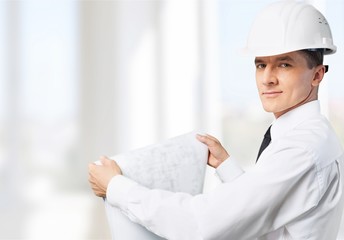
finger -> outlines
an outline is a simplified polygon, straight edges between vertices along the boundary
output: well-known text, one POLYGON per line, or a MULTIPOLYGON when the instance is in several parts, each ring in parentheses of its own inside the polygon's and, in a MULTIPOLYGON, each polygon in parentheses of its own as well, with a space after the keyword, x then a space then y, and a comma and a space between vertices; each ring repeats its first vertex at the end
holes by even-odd
POLYGON ((100 185, 99 187, 98 181, 97 183, 96 179, 92 178, 90 178, 89 181, 91 187, 94 191, 97 190, 98 190, 102 189, 100 185))
POLYGON ((106 156, 102 156, 100 158, 100 162, 104 165, 108 165, 106 164, 110 163, 111 159, 110 159, 106 156))
POLYGON ((105 189, 98 185, 94 184, 95 185, 91 185, 92 190, 95 192, 104 192, 102 193, 106 192, 106 189, 105 189))
POLYGON ((88 179, 90 183, 92 183, 97 184, 98 182, 98 178, 97 176, 99 175, 97 169, 98 166, 95 167, 91 169, 90 169, 89 173, 89 177, 88 179))
POLYGON ((115 160, 110 160, 111 162, 110 163, 112 166, 119 167, 119 166, 115 160))
POLYGON ((206 144, 207 139, 206 135, 197 134, 196 137, 199 141, 205 144, 206 144))
POLYGON ((97 182, 94 177, 90 175, 88 179, 88 180, 90 184, 95 185, 97 184, 97 182))
POLYGON ((107 157, 105 156, 101 156, 100 159, 101 164, 103 165, 107 165, 107 157))
POLYGON ((99 192, 95 192, 95 195, 99 197, 106 197, 106 194, 104 192, 100 191, 99 192))
POLYGON ((88 170, 89 176, 95 177, 93 176, 96 176, 97 168, 98 167, 100 166, 94 165, 91 164, 89 167, 89 172, 88 170))
POLYGON ((115 170, 116 168, 116 171, 120 174, 122 174, 122 169, 121 168, 115 160, 112 160, 111 163, 112 165, 113 163, 112 167, 113 166, 115 170))
POLYGON ((208 146, 209 148, 209 146, 213 146, 217 144, 218 144, 218 140, 215 138, 209 135, 203 135, 197 134, 197 139, 208 146))
POLYGON ((206 136, 210 139, 217 143, 219 143, 219 140, 211 135, 207 134, 206 136))
POLYGON ((100 190, 99 186, 92 184, 91 187, 94 192, 96 192, 100 190))
POLYGON ((100 197, 105 196, 105 195, 104 191, 98 188, 92 188, 93 191, 96 196, 100 197))
POLYGON ((90 164, 89 162, 88 167, 89 172, 94 169, 95 164, 91 163, 90 164))

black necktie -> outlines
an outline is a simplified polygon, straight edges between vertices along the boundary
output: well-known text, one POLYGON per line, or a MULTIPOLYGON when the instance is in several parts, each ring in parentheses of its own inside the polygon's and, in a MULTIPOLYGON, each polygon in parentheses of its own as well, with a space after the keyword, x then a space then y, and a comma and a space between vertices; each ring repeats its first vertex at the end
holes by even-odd
POLYGON ((269 144, 271 140, 271 136, 270 133, 271 125, 266 132, 264 136, 264 138, 261 144, 258 154, 256 161, 257 162, 261 154, 269 144))

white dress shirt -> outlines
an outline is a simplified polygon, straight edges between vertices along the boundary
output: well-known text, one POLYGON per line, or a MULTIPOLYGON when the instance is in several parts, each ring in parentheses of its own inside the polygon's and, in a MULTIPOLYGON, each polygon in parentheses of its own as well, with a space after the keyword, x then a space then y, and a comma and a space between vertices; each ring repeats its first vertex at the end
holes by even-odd
POLYGON ((257 239, 261 240, 270 239, 276 240, 287 239, 334 240, 337 235, 343 207, 343 165, 344 157, 343 150, 328 121, 321 115, 318 101, 312 101, 288 112, 274 121, 271 130, 272 141, 261 155, 256 165, 246 172, 242 170, 236 160, 232 156, 217 168, 217 174, 223 182, 214 190, 208 193, 194 196, 183 193, 174 193, 162 190, 148 189, 121 175, 113 177, 108 186, 107 193, 108 202, 112 205, 118 207, 132 220, 141 224, 151 231, 167 239, 186 240, 208 239, 245 240, 257 239))

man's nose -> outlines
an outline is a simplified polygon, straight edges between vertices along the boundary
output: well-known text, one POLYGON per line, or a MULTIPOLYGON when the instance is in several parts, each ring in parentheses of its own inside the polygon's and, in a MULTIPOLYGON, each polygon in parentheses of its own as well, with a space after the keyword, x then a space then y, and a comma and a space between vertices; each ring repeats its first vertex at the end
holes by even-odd
POLYGON ((267 67, 264 69, 263 80, 263 84, 266 85, 273 85, 277 83, 278 81, 278 79, 276 73, 273 68, 269 67, 267 67))

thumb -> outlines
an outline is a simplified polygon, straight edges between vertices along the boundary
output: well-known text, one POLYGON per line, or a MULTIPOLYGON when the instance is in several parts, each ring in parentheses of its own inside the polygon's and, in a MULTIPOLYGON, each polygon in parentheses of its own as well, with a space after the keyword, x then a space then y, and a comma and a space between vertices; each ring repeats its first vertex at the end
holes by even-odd
POLYGON ((197 134, 196 136, 197 140, 206 145, 208 145, 208 140, 206 135, 197 134))
POLYGON ((104 164, 104 166, 109 164, 110 159, 109 158, 105 156, 101 156, 100 158, 100 162, 101 162, 103 166, 104 164))

